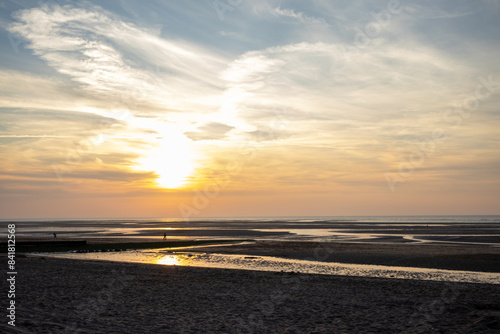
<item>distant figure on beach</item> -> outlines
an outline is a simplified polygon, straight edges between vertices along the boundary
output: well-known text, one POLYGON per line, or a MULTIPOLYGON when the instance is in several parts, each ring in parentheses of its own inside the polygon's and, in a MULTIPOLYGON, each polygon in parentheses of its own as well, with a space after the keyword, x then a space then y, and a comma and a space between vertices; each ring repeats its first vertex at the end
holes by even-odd
POLYGON ((57 237, 55 231, 53 234, 55 240, 57 237))
POLYGON ((166 233, 164 233, 163 238, 163 240, 166 240, 166 233))

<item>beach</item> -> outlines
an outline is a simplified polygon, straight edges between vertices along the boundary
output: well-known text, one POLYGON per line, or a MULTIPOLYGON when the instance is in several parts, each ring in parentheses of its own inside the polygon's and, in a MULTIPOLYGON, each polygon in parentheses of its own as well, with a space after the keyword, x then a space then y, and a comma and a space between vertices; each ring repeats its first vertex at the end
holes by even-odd
MULTIPOLYGON (((1 328, 13 333, 305 333, 495 333, 500 329, 500 285, 322 275, 159 265, 59 259, 37 256, 19 256, 17 261, 18 274, 16 280, 16 329, 3 322, 1 328)), ((291 258, 303 258, 325 253, 317 249, 329 249, 318 243, 290 243, 263 241, 261 243, 203 247, 204 252, 231 253, 280 256, 291 258)), ((329 246, 345 256, 358 253, 359 262, 374 262, 396 252, 403 254, 398 265, 407 264, 414 258, 425 258, 424 251, 402 245, 381 247, 365 244, 338 244, 329 246), (370 258, 365 254, 384 255, 370 258)), ((479 247, 482 251, 466 247, 440 246, 449 248, 448 255, 463 266, 477 261, 473 254, 498 253, 497 247, 479 247), (457 253, 463 253, 459 259, 457 253)), ((439 249, 426 248, 428 257, 439 249)), ((490 269, 497 265, 496 261, 490 260, 490 269)), ((483 270, 488 271, 487 264, 483 263, 483 270)), ((323 258, 324 262, 334 258, 323 258)))
POLYGON ((16 223, 19 232, 16 262, 16 328, 2 322, 0 331, 16 333, 356 333, 497 333, 500 329, 500 248, 497 242, 500 224, 496 220, 483 223, 426 219, 422 222, 392 221, 362 222, 321 220, 315 221, 212 221, 187 223, 155 221, 106 222, 102 221, 46 223, 16 223), (57 252, 35 254, 38 248, 57 252), (331 265, 332 269, 316 269, 331 265), (71 253, 68 247, 78 247, 71 253), (25 246, 29 242, 39 246, 25 246))

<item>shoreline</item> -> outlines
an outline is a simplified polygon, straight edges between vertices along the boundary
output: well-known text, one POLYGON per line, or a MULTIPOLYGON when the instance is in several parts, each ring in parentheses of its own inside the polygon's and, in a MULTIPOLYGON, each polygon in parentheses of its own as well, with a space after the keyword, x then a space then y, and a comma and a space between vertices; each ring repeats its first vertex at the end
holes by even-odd
POLYGON ((115 250, 123 245, 135 249, 148 249, 148 245, 154 245, 154 249, 163 249, 175 251, 190 252, 200 251, 198 245, 203 245, 203 253, 236 254, 254 256, 269 256, 287 259, 308 260, 323 262, 334 262, 348 264, 359 264, 438 269, 500 273, 500 247, 482 246, 401 244, 401 243, 390 244, 382 243, 287 241, 253 240, 187 240, 147 241, 128 238, 117 238, 109 239, 87 238, 88 249, 95 251, 102 249, 115 250))
MULTIPOLYGON (((286 259, 309 260, 324 262, 335 262, 349 264, 360 264, 439 269, 500 273, 500 247, 478 246, 433 245, 397 244, 365 243, 326 242, 269 241, 256 240, 253 244, 237 244, 229 246, 207 246, 202 249, 207 253, 234 254, 261 256, 272 256, 286 259)), ((196 248, 182 248, 182 252, 196 251, 196 248)))

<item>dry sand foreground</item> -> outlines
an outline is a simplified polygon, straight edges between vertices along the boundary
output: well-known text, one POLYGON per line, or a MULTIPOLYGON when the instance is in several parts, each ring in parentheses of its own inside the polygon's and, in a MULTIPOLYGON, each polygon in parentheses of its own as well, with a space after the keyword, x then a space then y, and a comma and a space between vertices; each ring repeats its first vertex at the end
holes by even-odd
POLYGON ((5 318, 0 326, 0 332, 17 333, 465 333, 497 333, 500 329, 500 285, 461 284, 424 281, 396 280, 275 273, 101 262, 94 262, 23 257, 17 259, 18 272, 16 292, 17 318, 15 331, 8 327, 5 318))

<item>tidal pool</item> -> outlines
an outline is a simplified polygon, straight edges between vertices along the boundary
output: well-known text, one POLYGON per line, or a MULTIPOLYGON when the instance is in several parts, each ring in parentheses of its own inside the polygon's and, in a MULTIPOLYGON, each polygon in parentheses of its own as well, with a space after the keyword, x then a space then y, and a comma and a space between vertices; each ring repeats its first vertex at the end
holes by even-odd
POLYGON ((260 256, 190 252, 175 251, 164 249, 156 249, 154 250, 137 250, 114 252, 78 253, 53 253, 35 254, 39 256, 86 260, 96 260, 139 263, 173 266, 186 266, 231 269, 263 271, 290 272, 309 274, 336 275, 349 276, 371 277, 459 282, 500 284, 500 273, 463 271, 409 267, 402 267, 375 265, 352 264, 289 259, 267 256, 260 256))

